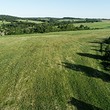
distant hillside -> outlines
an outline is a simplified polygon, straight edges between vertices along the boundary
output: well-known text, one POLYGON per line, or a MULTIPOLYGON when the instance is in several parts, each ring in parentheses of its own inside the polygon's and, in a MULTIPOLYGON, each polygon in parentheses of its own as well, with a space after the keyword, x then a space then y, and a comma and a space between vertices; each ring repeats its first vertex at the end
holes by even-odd
POLYGON ((0 20, 11 21, 16 20, 21 18, 19 17, 12 16, 6 15, 0 15, 0 20))
MULTIPOLYGON (((101 19, 96 19, 80 18, 76 18, 68 17, 60 18, 44 17, 32 17, 28 18, 28 17, 26 18, 18 17, 6 15, 0 15, 0 31, 2 34, 0 35, 9 35, 20 34, 24 34, 41 33, 51 32, 68 31, 85 30, 95 29, 97 28, 93 27, 91 29, 89 25, 88 27, 86 23, 95 24, 95 22, 101 23, 101 19)), ((98 28, 96 29, 98 29, 102 28, 100 27, 98 28)))
POLYGON ((25 17, 27 18, 13 16, 7 15, 0 15, 0 20, 3 20, 11 22, 11 21, 22 20, 27 20, 40 21, 48 21, 52 20, 61 21, 76 21, 74 22, 78 21, 77 22, 81 21, 92 22, 97 22, 101 21, 101 19, 97 19, 93 18, 95 19, 91 18, 82 18, 68 17, 59 18, 49 17, 25 17))

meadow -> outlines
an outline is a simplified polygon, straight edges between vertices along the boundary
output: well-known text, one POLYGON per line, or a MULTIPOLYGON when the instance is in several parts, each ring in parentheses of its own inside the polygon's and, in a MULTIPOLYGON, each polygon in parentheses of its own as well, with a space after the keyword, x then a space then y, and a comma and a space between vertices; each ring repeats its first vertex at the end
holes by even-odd
POLYGON ((104 29, 110 28, 110 20, 102 20, 102 22, 89 23, 75 23, 74 25, 76 26, 85 25, 91 28, 106 28, 104 29))
POLYGON ((31 34, 17 35, 1 36, 0 39, 0 109, 3 110, 110 110, 110 75, 109 71, 104 70, 103 66, 101 64, 102 61, 100 52, 98 51, 100 46, 98 42, 110 35, 110 29, 101 29, 97 30, 92 30, 74 31, 54 32, 42 34, 31 34))
POLYGON ((4 21, 3 23, 0 19, 0 26, 4 23, 5 24, 9 24, 11 22, 4 21))
POLYGON ((17 21, 26 22, 30 23, 34 23, 39 24, 43 22, 39 21, 27 20, 18 19, 17 21))

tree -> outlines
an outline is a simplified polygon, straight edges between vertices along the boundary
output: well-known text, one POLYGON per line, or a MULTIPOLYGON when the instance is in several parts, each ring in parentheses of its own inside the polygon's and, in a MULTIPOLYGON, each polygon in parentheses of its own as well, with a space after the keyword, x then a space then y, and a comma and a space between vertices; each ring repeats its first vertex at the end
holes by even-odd
POLYGON ((104 48, 104 54, 103 57, 104 57, 104 60, 110 61, 110 37, 103 40, 102 42, 100 43, 100 52, 102 53, 103 49, 104 48), (105 47, 105 48, 104 47, 105 47))

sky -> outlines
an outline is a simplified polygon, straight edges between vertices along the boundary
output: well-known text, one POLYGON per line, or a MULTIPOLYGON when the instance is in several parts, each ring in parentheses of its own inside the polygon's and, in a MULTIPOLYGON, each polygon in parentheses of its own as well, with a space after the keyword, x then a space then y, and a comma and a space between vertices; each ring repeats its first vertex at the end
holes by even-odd
POLYGON ((0 0, 0 15, 9 15, 21 17, 67 17, 90 18, 110 18, 110 13, 109 15, 110 7, 110 0, 0 0))

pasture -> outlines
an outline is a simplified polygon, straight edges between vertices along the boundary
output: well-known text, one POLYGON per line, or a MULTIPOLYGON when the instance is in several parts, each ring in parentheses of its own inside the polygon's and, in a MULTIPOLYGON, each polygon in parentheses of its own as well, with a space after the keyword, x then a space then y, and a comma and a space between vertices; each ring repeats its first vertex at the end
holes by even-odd
POLYGON ((25 20, 19 19, 16 21, 26 22, 30 23, 34 23, 39 24, 44 22, 39 21, 29 20, 25 20))
POLYGON ((73 25, 78 26, 82 25, 87 26, 91 28, 101 28, 105 29, 110 28, 110 20, 102 20, 102 22, 89 23, 76 23, 73 25))
POLYGON ((101 30, 74 31, 46 33, 44 34, 17 35, 6 36, 0 37, 0 109, 3 110, 110 110, 110 73, 104 70, 101 64, 101 55, 98 50, 99 50, 99 46, 98 42, 104 38, 110 35, 110 29, 99 29, 101 30))
POLYGON ((0 25, 4 24, 2 23, 7 24, 11 22, 3 21, 3 23, 0 19, 0 25))

